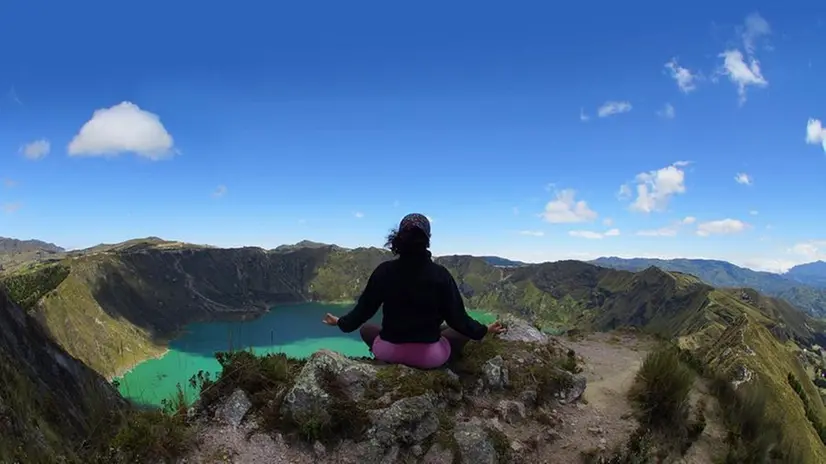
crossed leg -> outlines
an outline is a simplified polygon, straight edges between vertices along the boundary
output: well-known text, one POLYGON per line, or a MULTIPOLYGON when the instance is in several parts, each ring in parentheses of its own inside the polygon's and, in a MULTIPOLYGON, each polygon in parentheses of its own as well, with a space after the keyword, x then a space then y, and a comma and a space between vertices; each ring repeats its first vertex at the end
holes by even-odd
MULTIPOLYGON (((447 339, 451 347, 451 353, 449 362, 459 358, 464 347, 470 339, 451 328, 443 326, 441 335, 447 339)), ((371 349, 375 340, 379 335, 381 328, 374 324, 363 324, 360 329, 360 335, 364 343, 371 349)))

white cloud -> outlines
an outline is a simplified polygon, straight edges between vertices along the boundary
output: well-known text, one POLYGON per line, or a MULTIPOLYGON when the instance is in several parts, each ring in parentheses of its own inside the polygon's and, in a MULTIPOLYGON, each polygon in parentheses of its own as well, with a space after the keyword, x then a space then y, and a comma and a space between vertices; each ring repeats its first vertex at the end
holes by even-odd
POLYGON ((621 185, 617 194, 617 197, 622 200, 630 199, 633 195, 631 189, 627 184, 622 184, 624 185, 621 185))
POLYGON ((721 220, 711 221, 699 224, 696 231, 697 235, 705 237, 712 235, 726 235, 740 233, 746 230, 748 224, 735 219, 726 218, 721 220))
POLYGON ((50 142, 45 139, 40 139, 24 145, 20 148, 19 152, 23 154, 28 160, 38 160, 43 158, 49 154, 50 150, 50 142))
POLYGON ((609 226, 613 225, 613 220, 610 218, 604 218, 602 222, 604 226, 609 226))
POLYGON ((685 167, 691 164, 691 161, 680 160, 682 161, 677 161, 673 163, 673 166, 681 167, 685 167))
POLYGON ((665 68, 669 70, 669 74, 676 82, 680 90, 685 93, 688 93, 696 89, 696 80, 698 80, 698 75, 693 73, 688 69, 678 65, 676 59, 673 59, 665 64, 665 68))
POLYGON ((566 189, 556 193, 556 199, 547 203, 545 207, 545 211, 541 214, 545 221, 551 223, 574 223, 590 221, 594 219, 599 215, 588 207, 587 202, 583 200, 575 201, 575 191, 571 189, 566 189))
POLYGON ((16 212, 21 208, 21 204, 19 203, 6 203, 2 205, 2 211, 7 214, 11 214, 16 212))
POLYGON ((355 212, 354 215, 354 217, 360 219, 364 217, 364 213, 360 212, 355 212))
POLYGON ((636 235, 641 236, 653 237, 657 236, 662 237, 669 237, 676 236, 678 232, 678 228, 674 226, 662 227, 664 228, 641 230, 636 232, 636 235))
MULTIPOLYGON (((632 211, 648 213, 656 211, 664 211, 667 207, 672 196, 685 193, 685 173, 676 163, 660 169, 638 174, 635 179, 637 197, 630 207, 632 211)), ((630 194, 630 187, 624 185, 620 189, 620 194, 630 194)))
POLYGON ((585 230, 572 230, 568 232, 569 236, 588 239, 602 239, 606 237, 620 236, 620 230, 615 228, 607 231, 603 233, 593 231, 585 230))
POLYGON ((791 253, 801 256, 808 262, 820 260, 826 260, 826 240, 813 240, 811 241, 797 243, 788 250, 791 253))
POLYGON ((745 20, 741 35, 746 52, 750 55, 754 55, 756 46, 755 43, 760 37, 771 34, 771 29, 769 23, 758 13, 755 12, 748 15, 745 20))
POLYGON ((641 230, 635 233, 639 236, 656 237, 672 237, 678 234, 682 226, 692 224, 696 222, 696 218, 692 216, 689 216, 677 221, 668 226, 656 229, 651 229, 641 230))
POLYGON ((529 230, 523 230, 518 232, 520 233, 518 234, 522 235, 539 237, 544 236, 544 232, 543 231, 529 230))
POLYGON ((663 108, 657 112, 657 116, 667 119, 673 119, 675 116, 675 108, 670 103, 666 103, 663 108))
POLYGON ((751 210, 750 212, 749 210, 749 214, 753 216, 755 216, 759 214, 759 211, 755 210, 751 210))
POLYGON ((580 113, 580 120, 583 122, 590 120, 590 116, 589 116, 583 111, 585 110, 581 108, 580 113))
POLYGON ((743 54, 738 50, 734 49, 725 51, 719 55, 724 61, 721 72, 729 77, 729 79, 738 87, 739 103, 742 104, 746 102, 746 87, 750 86, 765 87, 769 84, 762 74, 759 62, 756 58, 750 57, 748 65, 745 61, 743 54))
POLYGON ((123 102, 115 106, 96 110, 91 119, 84 124, 68 146, 69 156, 113 156, 129 152, 153 160, 159 160, 175 155, 173 138, 167 131, 157 115, 143 110, 133 103, 123 102))
POLYGON ((810 118, 808 121, 806 131, 806 143, 811 144, 821 144, 825 152, 826 150, 826 128, 823 127, 822 122, 818 119, 810 118))
POLYGON ((219 185, 211 195, 215 198, 220 198, 226 195, 228 191, 227 187, 223 185, 219 185))
POLYGON ((747 185, 752 185, 753 181, 753 177, 752 179, 747 173, 737 173, 734 179, 738 184, 747 185))
POLYGON ((623 101, 606 101, 598 110, 598 116, 602 118, 616 114, 625 113, 631 111, 632 107, 631 102, 623 101))

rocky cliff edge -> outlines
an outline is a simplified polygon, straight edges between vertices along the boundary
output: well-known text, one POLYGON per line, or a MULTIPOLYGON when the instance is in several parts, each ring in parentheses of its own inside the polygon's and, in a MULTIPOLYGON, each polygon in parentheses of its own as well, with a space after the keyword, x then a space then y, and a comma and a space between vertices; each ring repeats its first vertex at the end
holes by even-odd
POLYGON ((562 420, 555 408, 578 401, 587 387, 574 353, 521 320, 508 320, 509 333, 468 344, 462 359, 443 369, 423 371, 396 365, 385 365, 370 359, 352 359, 324 349, 302 362, 279 355, 255 356, 245 351, 219 356, 225 370, 215 382, 201 378, 202 398, 187 413, 198 432, 198 444, 184 462, 322 462, 381 463, 404 462, 454 463, 543 462, 544 449, 556 439, 552 424, 562 420))

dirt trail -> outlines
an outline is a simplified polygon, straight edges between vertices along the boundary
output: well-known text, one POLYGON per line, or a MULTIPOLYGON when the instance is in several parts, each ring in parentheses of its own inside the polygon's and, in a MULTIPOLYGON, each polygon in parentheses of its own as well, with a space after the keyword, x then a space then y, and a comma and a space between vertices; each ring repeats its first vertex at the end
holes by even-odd
POLYGON ((597 449, 611 450, 624 445, 638 424, 633 415, 633 410, 628 398, 628 392, 641 365, 651 346, 650 342, 635 334, 621 333, 594 333, 577 340, 563 339, 563 344, 573 349, 584 360, 583 373, 587 379, 587 387, 581 403, 562 406, 557 409, 564 423, 556 429, 561 436, 545 454, 550 457, 547 462, 580 462, 581 453, 597 449))

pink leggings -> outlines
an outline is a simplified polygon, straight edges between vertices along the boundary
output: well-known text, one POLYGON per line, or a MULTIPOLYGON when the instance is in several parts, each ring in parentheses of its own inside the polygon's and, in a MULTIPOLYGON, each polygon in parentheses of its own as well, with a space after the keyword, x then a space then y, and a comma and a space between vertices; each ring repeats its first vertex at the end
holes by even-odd
POLYGON ((400 364, 422 369, 430 369, 440 367, 453 357, 458 356, 469 339, 451 329, 442 330, 442 337, 436 343, 410 343, 394 344, 381 339, 379 335, 380 327, 372 324, 364 324, 360 330, 360 334, 363 340, 370 348, 376 358, 387 363, 400 364))

